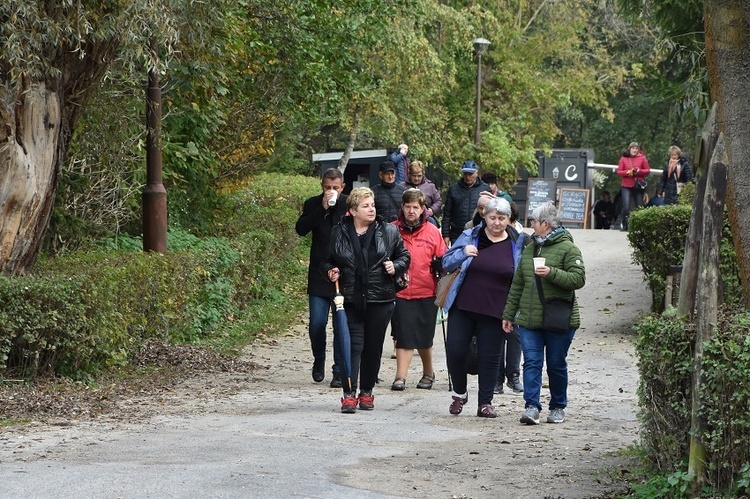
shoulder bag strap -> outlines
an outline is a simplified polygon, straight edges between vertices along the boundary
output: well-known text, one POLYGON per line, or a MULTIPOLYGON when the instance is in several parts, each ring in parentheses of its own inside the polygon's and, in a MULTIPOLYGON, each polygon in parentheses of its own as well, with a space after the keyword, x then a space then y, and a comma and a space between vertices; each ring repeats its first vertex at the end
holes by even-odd
POLYGON ((544 305, 544 295, 542 289, 542 285, 541 280, 539 276, 535 274, 535 277, 537 285, 537 290, 542 306, 544 305))

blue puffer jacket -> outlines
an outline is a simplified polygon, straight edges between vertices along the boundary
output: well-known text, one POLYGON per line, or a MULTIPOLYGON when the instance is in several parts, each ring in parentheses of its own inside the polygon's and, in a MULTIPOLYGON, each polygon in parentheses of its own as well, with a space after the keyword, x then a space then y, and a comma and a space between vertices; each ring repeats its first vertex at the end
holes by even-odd
MULTIPOLYGON (((470 244, 477 246, 479 237, 479 231, 485 229, 485 223, 483 220, 482 223, 476 227, 463 231, 456 241, 442 258, 442 266, 445 271, 452 272, 460 266, 461 268, 460 273, 453 282, 447 294, 445 303, 444 310, 449 310, 454 302, 463 282, 466 272, 474 257, 468 257, 465 252, 465 247, 470 244)), ((518 268, 522 253, 529 236, 524 233, 516 231, 514 227, 508 226, 506 231, 511 239, 514 264, 514 269, 518 268)))

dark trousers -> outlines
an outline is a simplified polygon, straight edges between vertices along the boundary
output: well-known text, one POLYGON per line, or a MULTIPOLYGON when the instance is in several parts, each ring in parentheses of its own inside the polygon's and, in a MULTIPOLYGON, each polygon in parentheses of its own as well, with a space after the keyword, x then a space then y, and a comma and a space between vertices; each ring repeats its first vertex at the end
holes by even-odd
POLYGON ((500 363, 498 373, 497 382, 502 384, 506 378, 509 380, 513 377, 520 375, 520 365, 522 350, 518 328, 514 326, 513 332, 508 334, 501 330, 501 335, 503 343, 501 350, 500 363))
POLYGON ((351 365, 352 371, 351 375, 352 389, 356 391, 358 384, 358 373, 360 380, 360 391, 368 392, 372 390, 377 382, 386 330, 392 316, 395 306, 395 301, 385 303, 367 303, 366 311, 359 311, 351 304, 345 304, 345 308, 351 341, 351 365))
POLYGON ((638 191, 634 188, 621 188, 622 212, 622 223, 627 229, 629 216, 632 207, 631 204, 634 203, 636 208, 643 206, 643 191, 638 191))
POLYGON ((479 384, 478 404, 488 404, 492 402, 494 389, 498 376, 502 345, 502 338, 505 334, 502 330, 502 321, 486 315, 458 310, 456 307, 451 307, 448 316, 447 341, 447 363, 454 390, 457 394, 467 393, 467 357, 473 335, 477 337, 478 380, 479 384))

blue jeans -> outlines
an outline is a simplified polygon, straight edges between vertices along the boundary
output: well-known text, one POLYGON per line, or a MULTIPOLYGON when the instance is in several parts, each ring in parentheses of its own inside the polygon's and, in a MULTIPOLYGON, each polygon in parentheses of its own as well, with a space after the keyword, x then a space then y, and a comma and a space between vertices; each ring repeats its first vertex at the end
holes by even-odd
MULTIPOLYGON (((326 330, 328 322, 329 314, 334 308, 331 298, 309 295, 309 334, 312 352, 315 359, 325 361, 326 353, 326 330)), ((338 365, 340 353, 337 338, 338 332, 334 321, 334 363, 332 367, 332 372, 337 375, 339 371, 338 365)))
POLYGON ((546 357, 551 400, 548 409, 566 408, 567 401, 568 372, 566 358, 576 330, 572 328, 565 333, 549 332, 537 329, 529 329, 519 326, 519 332, 524 357, 523 368, 523 376, 525 407, 535 407, 541 411, 540 396, 542 384, 542 372, 543 364, 546 357))
POLYGON ((636 191, 635 188, 621 188, 621 203, 622 223, 626 228, 628 224, 628 220, 631 209, 631 197, 635 204, 635 208, 642 206, 643 202, 643 191, 636 191))
POLYGON ((455 393, 462 394, 467 393, 467 358, 472 337, 477 335, 478 386, 478 404, 490 404, 493 399, 493 392, 498 376, 503 338, 505 334, 502 330, 502 324, 501 320, 481 314, 459 310, 454 305, 448 314, 447 343, 446 351, 448 368, 455 393))

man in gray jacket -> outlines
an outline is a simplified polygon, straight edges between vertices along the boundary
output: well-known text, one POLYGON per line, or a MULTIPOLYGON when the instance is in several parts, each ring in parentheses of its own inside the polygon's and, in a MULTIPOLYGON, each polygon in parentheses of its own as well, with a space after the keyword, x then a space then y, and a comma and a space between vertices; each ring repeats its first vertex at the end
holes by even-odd
POLYGON ((485 191, 490 192, 491 188, 478 177, 478 166, 474 161, 468 160, 462 164, 462 179, 451 186, 447 193, 443 209, 443 216, 441 228, 441 232, 448 248, 457 239, 464 229, 465 224, 472 219, 481 192, 485 191))

